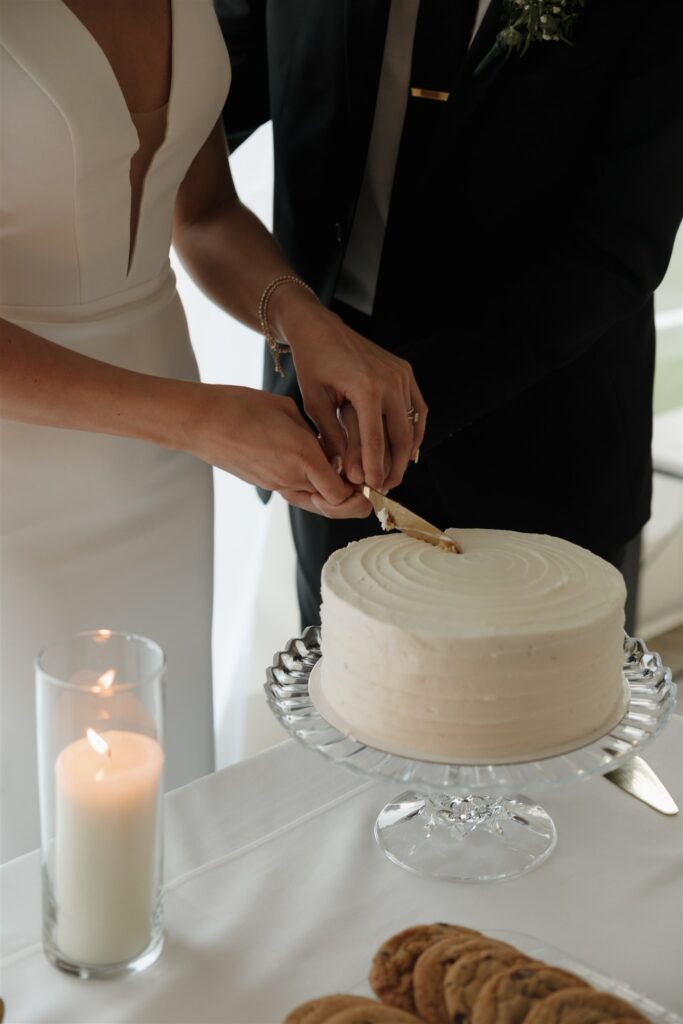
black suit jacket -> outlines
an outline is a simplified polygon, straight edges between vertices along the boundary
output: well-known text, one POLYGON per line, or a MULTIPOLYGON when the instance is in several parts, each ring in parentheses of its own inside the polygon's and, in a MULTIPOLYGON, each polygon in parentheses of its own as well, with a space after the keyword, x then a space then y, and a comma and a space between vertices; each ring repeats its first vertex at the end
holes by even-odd
MULTIPOLYGON (((400 189, 392 201, 371 332, 375 340, 410 359, 430 409, 425 459, 417 469, 442 495, 452 523, 546 532, 563 536, 604 554, 630 539, 648 518, 651 488, 650 452, 654 355, 653 292, 664 275, 683 210, 683 4, 678 0, 586 0, 570 42, 536 42, 525 55, 498 59, 482 75, 473 73, 501 26, 502 0, 494 0, 452 88, 446 114, 427 151, 411 155, 410 189, 400 189)), ((275 144, 275 234, 297 272, 330 302, 344 253, 365 164, 380 70, 390 0, 215 0, 235 74, 224 117, 233 146, 271 117, 275 144)), ((294 376, 278 382, 266 363, 266 386, 296 394, 294 376)))

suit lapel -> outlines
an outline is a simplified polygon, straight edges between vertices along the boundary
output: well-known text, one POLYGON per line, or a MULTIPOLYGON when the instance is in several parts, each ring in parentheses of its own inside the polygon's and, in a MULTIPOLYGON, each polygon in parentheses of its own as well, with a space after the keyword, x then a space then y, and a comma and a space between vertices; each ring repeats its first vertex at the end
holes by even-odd
POLYGON ((476 32, 468 51, 467 57, 463 63, 462 71, 465 76, 470 77, 478 65, 491 48, 501 27, 502 11, 502 0, 491 0, 483 19, 476 32))
POLYGON ((493 46, 497 35, 501 27, 502 0, 491 0, 490 4, 483 20, 470 46, 454 85, 453 96, 455 115, 459 124, 471 115, 494 83, 506 62, 505 57, 501 56, 494 61, 481 74, 475 74, 478 67, 493 46))

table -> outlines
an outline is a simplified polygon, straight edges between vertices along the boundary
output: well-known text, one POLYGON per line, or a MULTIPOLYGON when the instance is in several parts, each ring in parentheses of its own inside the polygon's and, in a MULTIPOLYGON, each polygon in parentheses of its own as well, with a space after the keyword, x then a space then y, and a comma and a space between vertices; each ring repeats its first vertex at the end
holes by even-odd
MULTIPOLYGON (((412 875, 389 863, 374 843, 371 829, 378 809, 402 787, 394 783, 370 783, 289 742, 173 792, 166 797, 166 949, 160 962, 144 975, 112 982, 83 982, 59 973, 45 962, 40 949, 39 853, 35 852, 6 864, 0 871, 3 906, 3 937, 0 988, 7 1005, 7 1021, 17 1024, 94 1022, 275 1024, 300 1000, 334 991, 363 991, 371 955, 383 939, 408 924, 445 920, 486 930, 509 929, 529 933, 636 989, 679 1014, 683 1012, 680 976, 683 951, 683 816, 664 818, 599 777, 541 796, 558 825, 559 847, 538 871, 514 880, 486 886, 445 883, 412 875)), ((683 719, 675 717, 647 752, 647 758, 679 803, 683 805, 683 719)))

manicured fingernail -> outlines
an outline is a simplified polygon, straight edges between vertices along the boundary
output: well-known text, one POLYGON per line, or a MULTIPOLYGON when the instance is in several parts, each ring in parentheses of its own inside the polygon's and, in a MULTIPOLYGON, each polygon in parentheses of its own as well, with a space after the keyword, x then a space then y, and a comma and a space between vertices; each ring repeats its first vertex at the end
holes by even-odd
POLYGON ((354 464, 351 468, 350 473, 350 479, 355 483, 362 483, 364 479, 363 467, 358 464, 354 464))
POLYGON ((332 460, 332 467, 337 474, 341 475, 343 468, 343 458, 339 455, 335 455, 332 460))
POLYGON ((420 454, 420 448, 418 448, 415 453, 413 460, 414 464, 417 464, 419 460, 420 454))

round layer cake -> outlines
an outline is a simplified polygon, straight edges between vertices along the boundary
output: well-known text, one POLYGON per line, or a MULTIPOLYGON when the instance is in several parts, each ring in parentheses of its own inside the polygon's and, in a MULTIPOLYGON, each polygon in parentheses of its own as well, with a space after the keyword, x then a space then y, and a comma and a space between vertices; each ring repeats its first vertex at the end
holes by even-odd
POLYGON ((625 588, 621 574, 602 559, 569 542, 549 536, 475 529, 446 531, 458 542, 463 554, 454 554, 399 534, 368 538, 333 553, 322 573, 322 654, 318 698, 324 716, 367 745, 404 755, 460 764, 495 764, 534 760, 575 749, 608 732, 625 713, 626 689, 622 673, 625 588))

